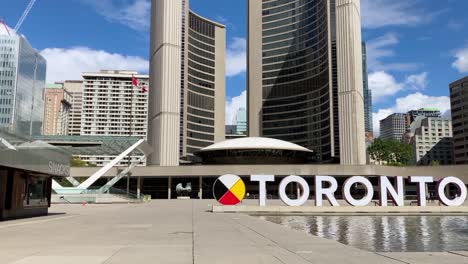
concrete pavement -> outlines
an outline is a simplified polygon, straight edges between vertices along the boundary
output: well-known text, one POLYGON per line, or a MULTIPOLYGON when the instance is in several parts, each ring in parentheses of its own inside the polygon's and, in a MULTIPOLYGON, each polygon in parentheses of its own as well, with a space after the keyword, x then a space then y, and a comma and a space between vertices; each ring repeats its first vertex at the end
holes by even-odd
POLYGON ((127 263, 286 263, 458 263, 468 263, 468 256, 467 252, 441 253, 374 253, 361 250, 329 240, 313 236, 243 214, 214 214, 209 212, 214 201, 186 200, 161 200, 145 204, 93 205, 53 205, 50 217, 34 218, 0 223, 0 263, 30 264, 127 263))

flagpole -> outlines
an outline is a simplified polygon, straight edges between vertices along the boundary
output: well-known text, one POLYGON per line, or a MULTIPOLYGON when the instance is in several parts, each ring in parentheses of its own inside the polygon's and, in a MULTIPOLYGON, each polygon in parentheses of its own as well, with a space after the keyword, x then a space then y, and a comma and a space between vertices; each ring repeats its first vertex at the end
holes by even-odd
MULTIPOLYGON (((130 114, 129 131, 129 135, 131 141, 132 135, 132 131, 133 113, 133 108, 134 82, 134 75, 132 75, 131 95, 130 108, 130 114)), ((130 173, 131 172, 127 173, 127 197, 129 196, 130 190, 130 173)), ((131 153, 129 153, 128 161, 128 165, 130 168, 131 164, 131 153)))

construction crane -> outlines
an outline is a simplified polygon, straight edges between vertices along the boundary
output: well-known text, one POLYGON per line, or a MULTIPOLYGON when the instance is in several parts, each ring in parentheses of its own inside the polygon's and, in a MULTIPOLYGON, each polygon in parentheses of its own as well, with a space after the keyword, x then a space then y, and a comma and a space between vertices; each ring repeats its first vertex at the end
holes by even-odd
POLYGON ((25 10, 14 28, 14 31, 17 32, 19 32, 18 31, 22 25, 26 18, 30 12, 32 8, 36 1, 37 0, 31 0, 25 10))

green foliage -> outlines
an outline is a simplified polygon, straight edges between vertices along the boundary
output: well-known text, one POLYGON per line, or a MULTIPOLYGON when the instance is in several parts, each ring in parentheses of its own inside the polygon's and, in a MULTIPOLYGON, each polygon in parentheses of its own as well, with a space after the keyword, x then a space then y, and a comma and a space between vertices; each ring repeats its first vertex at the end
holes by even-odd
POLYGON ((96 165, 95 164, 91 164, 81 160, 82 159, 76 158, 72 158, 72 160, 70 162, 71 167, 96 167, 96 165))
POLYGON ((407 144, 394 140, 390 140, 376 139, 372 145, 368 149, 369 154, 372 159, 377 161, 380 163, 384 163, 393 166, 402 166, 411 165, 413 160, 413 150, 411 145, 407 144))

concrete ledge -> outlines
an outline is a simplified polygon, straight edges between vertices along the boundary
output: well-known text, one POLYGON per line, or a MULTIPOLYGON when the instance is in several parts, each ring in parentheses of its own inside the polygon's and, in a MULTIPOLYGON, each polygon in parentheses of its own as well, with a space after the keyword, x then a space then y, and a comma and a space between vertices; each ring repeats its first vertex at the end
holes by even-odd
POLYGON ((407 206, 397 207, 393 206, 389 207, 380 207, 376 206, 356 207, 347 206, 333 207, 314 207, 308 206, 298 207, 276 206, 266 206, 264 207, 252 205, 226 206, 212 205, 212 213, 235 213, 258 214, 271 214, 275 215, 284 214, 298 214, 321 215, 334 215, 338 214, 343 215, 399 215, 397 214, 412 215, 436 214, 447 215, 451 214, 456 215, 468 215, 468 206, 455 207, 435 206, 420 207, 414 206, 407 206))

